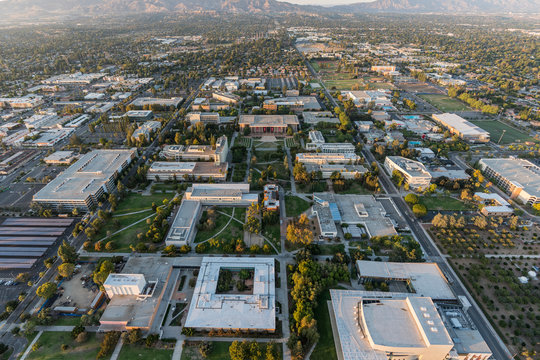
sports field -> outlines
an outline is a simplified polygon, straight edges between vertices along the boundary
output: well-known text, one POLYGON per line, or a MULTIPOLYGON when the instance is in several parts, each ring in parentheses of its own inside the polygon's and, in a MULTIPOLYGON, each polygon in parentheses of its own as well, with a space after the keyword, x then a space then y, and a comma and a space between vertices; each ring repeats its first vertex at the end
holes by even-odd
POLYGON ((492 142, 497 143, 505 130, 505 132, 500 144, 507 144, 525 142, 529 141, 536 142, 536 140, 525 133, 502 122, 495 120, 479 120, 477 121, 471 121, 471 122, 490 133, 490 137, 492 142))
POLYGON ((445 95, 433 94, 424 94, 418 96, 423 99, 440 110, 440 111, 447 112, 466 111, 470 110, 464 103, 459 100, 451 98, 445 95))
POLYGON ((342 90, 352 90, 352 89, 356 84, 359 88, 360 89, 364 89, 365 85, 363 81, 358 79, 348 79, 346 80, 323 80, 327 88, 333 90, 331 89, 342 90))

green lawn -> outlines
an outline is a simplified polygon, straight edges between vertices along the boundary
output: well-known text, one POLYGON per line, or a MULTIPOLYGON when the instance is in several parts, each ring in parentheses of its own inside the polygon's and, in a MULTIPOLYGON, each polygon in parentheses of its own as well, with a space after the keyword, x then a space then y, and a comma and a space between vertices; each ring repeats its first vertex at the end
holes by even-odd
MULTIPOLYGON (((236 221, 232 220, 224 231, 219 234, 220 235, 215 236, 218 232, 222 230, 228 222, 230 217, 225 215, 218 212, 217 216, 215 221, 216 225, 213 230, 207 231, 198 231, 195 239, 195 243, 197 243, 215 237, 215 239, 224 239, 229 240, 241 238, 243 239, 243 225, 236 221)), ((240 221, 244 222, 246 209, 242 208, 236 208, 234 217, 240 221)), ((232 214, 232 208, 217 208, 217 211, 221 211, 226 213, 230 215, 232 214)))
POLYGON ((279 224, 275 224, 277 225, 266 225, 263 231, 263 235, 267 237, 275 245, 277 249, 280 249, 281 245, 281 240, 280 242, 281 236, 281 229, 279 224))
POLYGON ((337 355, 336 353, 329 312, 328 310, 327 301, 331 300, 329 290, 325 290, 317 299, 317 303, 318 305, 314 312, 314 315, 317 322, 317 326, 320 337, 318 342, 310 358, 313 360, 337 360, 337 355))
POLYGON ((446 210, 457 211, 471 210, 471 207, 465 203, 457 199, 451 197, 445 196, 424 196, 419 198, 419 202, 424 205, 428 211, 446 210))
POLYGON ((58 326, 74 326, 79 324, 81 320, 81 316, 59 316, 58 318, 54 319, 51 325, 58 326))
POLYGON ((38 340, 37 344, 41 344, 38 350, 34 352, 30 352, 27 359, 52 360, 70 360, 95 359, 99 350, 100 342, 95 333, 88 333, 88 339, 85 343, 79 344, 72 339, 70 332, 44 332, 38 340), (62 351, 60 347, 63 344, 67 344, 69 348, 65 351, 62 351))
POLYGON ((329 245, 320 245, 321 253, 321 255, 333 255, 338 252, 345 252, 345 246, 342 244, 331 244, 329 245))
POLYGON ((175 343, 171 344, 172 349, 164 349, 148 348, 143 345, 124 344, 122 348, 118 357, 119 360, 127 360, 140 359, 151 360, 168 360, 172 358, 175 343))
POLYGON ((419 95, 419 97, 425 100, 429 103, 437 108, 441 111, 446 112, 465 111, 470 110, 468 106, 464 103, 457 99, 452 98, 448 96, 440 94, 427 94, 423 95, 419 95))
POLYGON ((536 142, 536 140, 525 133, 502 122, 495 120, 489 120, 483 121, 479 120, 477 121, 471 121, 471 122, 490 133, 490 137, 492 142, 498 143, 499 140, 504 131, 505 131, 504 135, 501 140, 500 144, 507 144, 519 142, 534 141, 536 142))
POLYGON ((289 217, 294 217, 298 216, 304 212, 304 211, 308 210, 310 206, 309 202, 305 200, 295 196, 286 196, 285 198, 286 216, 289 217))
MULTIPOLYGON (((223 360, 230 359, 229 348, 232 342, 219 342, 211 342, 212 346, 212 351, 205 360, 223 360)), ((193 346, 184 346, 182 353, 181 360, 198 360, 202 359, 199 353, 197 348, 193 346)))
POLYGON ((146 196, 140 194, 134 193, 130 193, 119 203, 114 214, 116 215, 139 211, 151 208, 153 201, 157 206, 162 205, 162 201, 166 198, 170 200, 173 196, 173 194, 163 194, 159 193, 146 196))
POLYGON ((270 165, 272 169, 271 173, 271 177, 273 177, 275 172, 277 176, 277 179, 284 180, 289 180, 290 178, 290 173, 288 169, 287 170, 283 164, 283 161, 275 161, 275 162, 268 164, 257 164, 253 167, 261 171, 265 171, 270 165))

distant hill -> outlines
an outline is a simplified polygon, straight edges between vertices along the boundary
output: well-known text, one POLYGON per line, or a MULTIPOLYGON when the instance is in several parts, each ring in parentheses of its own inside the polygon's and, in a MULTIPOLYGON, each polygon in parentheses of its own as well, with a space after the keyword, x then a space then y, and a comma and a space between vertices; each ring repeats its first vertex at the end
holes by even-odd
POLYGON ((33 19, 54 16, 75 16, 86 15, 90 16, 113 15, 121 15, 146 13, 204 11, 248 13, 287 13, 308 12, 312 13, 323 12, 358 13, 365 12, 391 12, 424 13, 429 12, 454 14, 459 13, 504 13, 511 12, 521 13, 525 12, 540 13, 540 0, 376 0, 372 2, 323 8, 315 6, 303 6, 275 0, 5 0, 0 2, 0 13, 3 18, 33 19))
POLYGON ((375 0, 377 1, 359 3, 348 5, 336 6, 332 8, 337 11, 344 12, 396 12, 419 13, 425 13, 430 12, 455 14, 472 13, 480 14, 483 13, 509 13, 507 12, 522 13, 527 12, 540 13, 540 0, 375 0))

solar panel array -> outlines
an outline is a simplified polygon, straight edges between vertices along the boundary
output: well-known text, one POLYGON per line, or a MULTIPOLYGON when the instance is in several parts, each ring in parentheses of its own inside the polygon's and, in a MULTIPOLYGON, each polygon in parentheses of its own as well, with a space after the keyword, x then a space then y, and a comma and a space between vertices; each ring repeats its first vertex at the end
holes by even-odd
POLYGON ((9 269, 30 269, 36 262, 41 257, 46 253, 49 248, 54 245, 59 237, 63 235, 69 226, 73 223, 74 219, 60 218, 9 218, 4 220, 0 227, 0 270, 9 269))

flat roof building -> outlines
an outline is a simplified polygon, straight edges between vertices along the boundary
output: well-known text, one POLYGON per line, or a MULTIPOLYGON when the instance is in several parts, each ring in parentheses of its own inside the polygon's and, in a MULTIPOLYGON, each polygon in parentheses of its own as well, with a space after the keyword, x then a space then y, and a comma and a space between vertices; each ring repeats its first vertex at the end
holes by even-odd
POLYGON ((275 332, 276 328, 275 285, 275 260, 271 258, 251 258, 203 257, 197 281, 184 326, 201 330, 210 330, 214 329, 275 332), (252 291, 248 293, 231 291, 220 293, 218 287, 220 272, 224 270, 238 272, 243 269, 253 270, 252 291))
POLYGON ((166 245, 173 245, 177 247, 191 244, 197 232, 196 224, 199 219, 202 212, 202 206, 200 201, 186 199, 182 201, 167 235, 165 239, 166 245))
POLYGON ((510 195, 511 198, 530 205, 540 202, 540 167, 525 159, 509 158, 498 158, 490 159, 484 158, 479 161, 480 167, 484 174, 491 179, 503 190, 510 195))
POLYGON ((161 153, 162 156, 169 160, 200 161, 213 161, 218 164, 226 162, 229 150, 228 139, 224 134, 216 140, 215 146, 207 145, 165 145, 161 153))
POLYGON ((110 273, 103 285, 108 297, 111 299, 116 295, 139 295, 143 294, 144 289, 146 285, 146 281, 143 274, 122 274, 110 273))
POLYGON ((316 164, 320 165, 331 164, 353 164, 357 163, 361 161, 361 157, 357 155, 353 152, 354 153, 298 153, 296 156, 296 161, 305 164, 316 164))
POLYGON ((125 114, 129 119, 136 120, 151 120, 153 117, 153 111, 149 110, 131 110, 125 113, 125 114))
POLYGON ((336 172, 341 174, 342 178, 347 179, 354 179, 362 175, 368 171, 363 165, 334 164, 305 164, 305 168, 308 173, 316 172, 320 171, 323 179, 328 179, 336 172))
POLYGON ((445 360, 452 349, 454 344, 435 306, 429 297, 407 296, 403 294, 330 289, 331 298, 330 315, 333 320, 332 325, 338 336, 335 342, 338 358, 345 360, 367 360, 412 359, 445 360))
POLYGON ((366 228, 369 236, 391 236, 397 234, 393 224, 389 218, 385 216, 386 212, 382 204, 374 197, 370 195, 339 195, 331 193, 313 193, 314 204, 312 210, 313 215, 317 216, 318 222, 323 236, 332 237, 337 236, 337 229, 335 224, 361 225, 366 228))
POLYGON ((150 106, 155 105, 166 107, 171 107, 177 108, 182 102, 184 98, 176 97, 168 99, 163 98, 140 97, 131 102, 131 105, 138 107, 150 106))
POLYGON ((358 260, 356 263, 359 278, 361 283, 376 281, 392 281, 405 282, 408 286, 408 290, 420 296, 426 296, 439 301, 456 301, 457 299, 450 287, 446 278, 436 263, 406 263, 370 261, 358 260))
POLYGON ((333 115, 330 111, 322 111, 318 112, 308 111, 303 111, 302 114, 303 122, 307 124, 314 125, 318 124, 320 122, 324 122, 337 124, 340 123, 339 119, 333 115))
POLYGON ((241 115, 238 124, 242 130, 247 127, 251 130, 251 134, 256 135, 268 135, 283 136, 287 134, 287 129, 290 128, 294 131, 298 131, 299 123, 297 115, 241 115))
POLYGON ((488 216, 510 216, 514 214, 514 210, 510 204, 498 194, 490 193, 489 194, 480 192, 477 192, 474 194, 474 198, 480 201, 484 204, 480 211, 483 215, 488 216))
POLYGON ((119 173, 128 166, 136 154, 136 149, 129 150, 95 150, 84 155, 74 164, 59 175, 33 196, 33 201, 43 206, 58 209, 70 210, 76 208, 81 211, 87 211, 94 208, 103 194, 112 191, 115 187, 115 181, 119 173))
POLYGON ((486 143, 490 141, 490 134, 486 131, 459 116, 455 114, 447 113, 442 114, 433 114, 432 117, 433 119, 445 127, 449 129, 452 134, 456 134, 462 139, 474 143, 486 143))
POLYGON ((273 184, 266 184, 264 187, 264 207, 268 210, 278 210, 279 208, 280 201, 279 200, 279 190, 277 185, 273 184))
POLYGON ((150 140, 152 134, 154 134, 160 130, 161 126, 161 122, 157 121, 147 121, 139 126, 133 133, 132 136, 135 139, 140 139, 141 135, 145 140, 150 140))
POLYGON ((294 97, 289 97, 270 99, 264 101, 263 108, 270 110, 276 110, 280 107, 286 107, 295 112, 300 112, 312 110, 318 111, 322 109, 316 97, 312 96, 292 96, 294 97))
POLYGON ((385 168, 386 168, 391 176, 394 171, 400 172, 404 176, 407 183, 412 189, 427 188, 431 181, 432 177, 431 175, 422 163, 400 156, 387 156, 384 163, 385 168))
POLYGON ((46 164, 61 165, 68 165, 74 160, 77 158, 73 151, 57 151, 52 154, 44 158, 43 160, 46 164))
POLYGON ((147 179, 156 181, 175 180, 182 181, 207 180, 224 181, 227 175, 228 163, 224 163, 218 164, 210 162, 164 162, 158 161, 153 163, 152 164, 147 173, 147 179))
POLYGON ((194 184, 185 191, 185 199, 189 200, 200 201, 204 205, 217 205, 240 206, 247 206, 258 202, 258 194, 254 193, 250 193, 250 183, 223 183, 221 184, 194 184))

